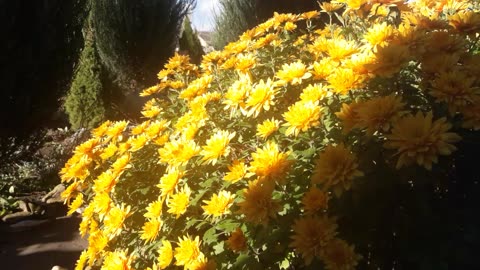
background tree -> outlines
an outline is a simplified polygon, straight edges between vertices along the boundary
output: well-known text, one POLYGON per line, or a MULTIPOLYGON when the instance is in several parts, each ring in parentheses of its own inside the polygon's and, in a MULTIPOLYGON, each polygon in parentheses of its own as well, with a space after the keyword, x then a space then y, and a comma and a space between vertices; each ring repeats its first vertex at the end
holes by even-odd
POLYGON ((314 0, 299 0, 295 1, 287 0, 220 0, 220 11, 214 15, 214 31, 212 39, 212 44, 216 49, 220 49, 227 44, 237 39, 244 31, 249 29, 273 16, 274 12, 283 13, 299 13, 311 10, 318 10, 318 1, 314 0))
POLYGON ((125 89, 133 89, 137 85, 143 85, 155 82, 156 74, 163 64, 173 53, 178 42, 179 34, 184 18, 193 6, 196 0, 142 0, 138 1, 120 0, 92 1, 92 15, 96 44, 101 61, 112 79, 118 83, 125 89))
POLYGON ((27 135, 40 127, 56 126, 63 122, 57 113, 61 103, 59 99, 66 91, 74 70, 79 53, 83 45, 83 40, 81 31, 86 14, 85 9, 85 0, 66 1, 60 0, 40 0, 36 1, 22 0, 11 1, 5 0, 0 0, 0 21, 2 42, 0 42, 0 79, 2 83, 2 90, 0 94, 0 137, 27 135))
POLYGON ((81 54, 78 68, 75 74, 69 91, 65 101, 65 109, 69 119, 72 129, 87 128, 92 128, 105 118, 105 109, 102 97, 103 91, 103 87, 101 79, 102 72, 102 68, 99 62, 94 39, 94 35, 90 28, 90 20, 86 21, 84 31, 85 41, 85 45, 81 54))
POLYGON ((183 29, 182 34, 179 40, 179 47, 180 51, 184 51, 188 53, 193 63, 199 64, 205 52, 204 51, 201 43, 198 37, 198 33, 192 28, 190 18, 186 17, 183 24, 183 29))

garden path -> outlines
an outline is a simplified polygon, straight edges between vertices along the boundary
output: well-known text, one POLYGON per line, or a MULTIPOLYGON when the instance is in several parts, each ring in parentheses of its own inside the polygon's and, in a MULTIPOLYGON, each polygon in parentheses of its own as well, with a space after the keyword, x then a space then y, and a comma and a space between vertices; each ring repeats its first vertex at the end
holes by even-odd
POLYGON ((80 219, 76 213, 69 217, 63 216, 48 220, 43 220, 31 221, 28 225, 24 222, 22 227, 22 223, 0 227, 0 270, 50 270, 57 265, 70 270, 74 269, 75 263, 81 252, 87 245, 86 239, 82 239, 79 234, 78 229, 80 219), (37 223, 35 226, 32 225, 33 221, 37 223))

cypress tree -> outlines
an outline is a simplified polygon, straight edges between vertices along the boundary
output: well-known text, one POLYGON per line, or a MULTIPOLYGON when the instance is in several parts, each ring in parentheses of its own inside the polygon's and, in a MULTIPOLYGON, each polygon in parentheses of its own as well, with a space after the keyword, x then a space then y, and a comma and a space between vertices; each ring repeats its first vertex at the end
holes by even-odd
POLYGON ((86 128, 92 128, 101 121, 104 120, 105 112, 104 104, 102 98, 103 88, 101 78, 101 65, 99 64, 98 57, 95 47, 94 36, 87 21, 84 33, 85 37, 85 45, 80 57, 79 64, 64 104, 66 113, 68 114, 69 121, 73 129, 86 128))
POLYGON ((179 40, 179 47, 180 51, 187 51, 193 63, 199 64, 201 61, 203 54, 204 56, 204 51, 201 43, 198 37, 198 33, 192 28, 190 20, 188 17, 186 17, 183 24, 183 29, 181 38, 179 40))
POLYGON ((235 40, 245 31, 263 22, 273 16, 274 12, 283 13, 299 13, 320 8, 317 3, 325 1, 309 0, 298 0, 294 1, 290 0, 220 0, 220 12, 214 15, 214 32, 212 36, 212 44, 216 49, 220 49, 230 42, 235 40))
POLYGON ((220 0, 220 11, 214 14, 214 31, 212 35, 212 44, 216 49, 220 49, 230 42, 236 40, 240 34, 241 34, 246 30, 255 26, 258 22, 256 15, 256 7, 255 0, 220 0))
POLYGON ((125 90, 137 90, 145 85, 154 83, 156 79, 155 74, 160 70, 164 62, 173 54, 178 42, 179 34, 184 18, 196 0, 138 0, 134 1, 128 0, 104 0, 100 1, 92 1, 92 8, 91 12, 97 50, 102 64, 106 69, 110 78, 125 90))

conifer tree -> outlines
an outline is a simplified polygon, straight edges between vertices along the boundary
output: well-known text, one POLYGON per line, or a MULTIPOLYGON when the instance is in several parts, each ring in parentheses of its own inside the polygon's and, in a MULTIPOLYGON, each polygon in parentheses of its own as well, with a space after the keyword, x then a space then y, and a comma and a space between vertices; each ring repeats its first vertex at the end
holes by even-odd
POLYGON ((94 36, 89 26, 89 19, 84 30, 85 40, 85 45, 81 54, 78 67, 76 71, 69 91, 68 91, 64 106, 71 125, 73 129, 86 128, 91 128, 104 119, 105 113, 104 103, 102 99, 103 88, 101 78, 101 66, 98 60, 98 55, 96 51, 94 36))
POLYGON ((283 13, 298 13, 313 10, 318 10, 318 2, 325 2, 314 0, 298 0, 294 1, 290 0, 220 0, 220 10, 214 16, 214 32, 212 38, 212 44, 216 49, 220 49, 227 44, 237 39, 237 37, 247 30, 264 21, 273 16, 274 12, 283 13))
POLYGON ((193 63, 199 64, 205 52, 204 51, 201 43, 198 37, 198 33, 192 28, 190 20, 188 17, 186 17, 183 24, 183 28, 182 35, 179 40, 179 47, 180 51, 184 51, 188 53, 193 63))
POLYGON ((92 7, 91 12, 97 50, 101 61, 112 80, 125 90, 135 90, 147 84, 155 82, 156 78, 155 74, 160 70, 163 64, 173 53, 178 43, 179 35, 183 20, 196 0, 138 0, 134 1, 128 0, 103 0, 101 1, 92 1, 92 7))

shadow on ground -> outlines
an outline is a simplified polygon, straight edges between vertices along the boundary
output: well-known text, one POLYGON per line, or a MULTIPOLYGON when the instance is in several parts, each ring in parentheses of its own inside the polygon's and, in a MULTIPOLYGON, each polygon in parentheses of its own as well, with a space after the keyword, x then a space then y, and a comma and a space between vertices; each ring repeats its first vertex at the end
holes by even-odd
POLYGON ((0 268, 3 270, 51 270, 53 266, 57 265, 69 269, 74 269, 75 263, 79 256, 81 251, 86 247, 87 241, 81 238, 78 232, 78 225, 81 219, 77 217, 61 217, 54 220, 20 231, 0 231, 0 268))

